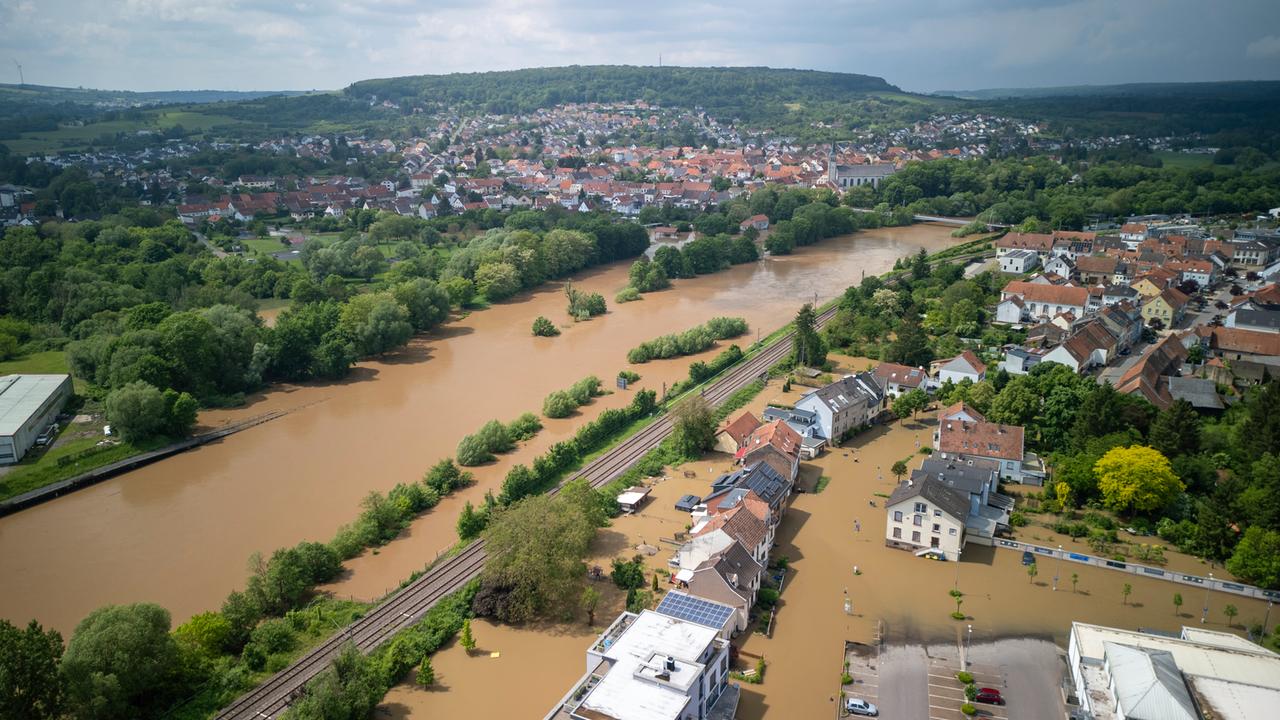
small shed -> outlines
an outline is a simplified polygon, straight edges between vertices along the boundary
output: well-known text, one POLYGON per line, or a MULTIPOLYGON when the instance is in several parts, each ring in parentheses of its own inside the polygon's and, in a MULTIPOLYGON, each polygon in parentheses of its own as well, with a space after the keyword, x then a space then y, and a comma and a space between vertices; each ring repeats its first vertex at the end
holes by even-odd
POLYGON ((633 513, 637 511, 644 500, 650 492, 650 488, 640 487, 630 487, 617 496, 617 501, 621 509, 624 513, 633 513))
POLYGON ((701 497, 690 494, 685 494, 675 504, 675 509, 684 512, 692 512, 701 502, 701 497))

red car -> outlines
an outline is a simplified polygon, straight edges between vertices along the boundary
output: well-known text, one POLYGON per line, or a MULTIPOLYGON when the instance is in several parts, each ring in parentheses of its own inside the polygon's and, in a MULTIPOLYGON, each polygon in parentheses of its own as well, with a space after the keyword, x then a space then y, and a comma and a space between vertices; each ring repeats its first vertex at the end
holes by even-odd
POLYGON ((1004 705, 1005 702, 999 690, 992 688, 981 688, 977 690, 975 698, 976 702, 998 705, 1004 705))

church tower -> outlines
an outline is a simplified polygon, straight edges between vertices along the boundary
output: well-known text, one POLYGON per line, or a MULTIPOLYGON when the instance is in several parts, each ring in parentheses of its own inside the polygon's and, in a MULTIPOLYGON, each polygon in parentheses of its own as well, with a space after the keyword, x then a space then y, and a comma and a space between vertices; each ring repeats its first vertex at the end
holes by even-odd
POLYGON ((828 156, 828 178, 831 183, 838 186, 838 176, 836 162, 836 155, 835 150, 836 144, 834 140, 832 140, 828 156))

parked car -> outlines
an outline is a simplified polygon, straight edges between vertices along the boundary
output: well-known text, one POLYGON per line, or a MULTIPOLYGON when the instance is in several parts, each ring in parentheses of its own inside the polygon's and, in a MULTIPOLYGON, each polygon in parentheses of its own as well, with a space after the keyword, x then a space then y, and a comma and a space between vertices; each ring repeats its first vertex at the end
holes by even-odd
POLYGON ((975 701, 981 703, 1000 705, 1004 705, 1005 702, 999 690, 992 688, 979 688, 975 696, 975 701))
POLYGON ((878 709, 875 705, 860 698, 846 698, 846 711, 851 714, 856 715, 873 717, 878 715, 878 709))
POLYGON ((1024 551, 1022 555, 1022 559, 1021 561, 1023 565, 1031 565, 1036 563, 1036 560, 1032 552, 1028 551, 1024 551))

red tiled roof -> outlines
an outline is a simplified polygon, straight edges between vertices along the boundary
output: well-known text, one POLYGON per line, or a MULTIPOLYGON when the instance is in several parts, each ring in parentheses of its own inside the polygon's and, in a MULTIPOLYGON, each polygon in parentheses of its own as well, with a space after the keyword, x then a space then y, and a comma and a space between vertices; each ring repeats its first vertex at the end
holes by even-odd
POLYGON ((940 422, 939 450, 943 453, 1021 461, 1023 454, 1024 429, 1020 426, 1015 426, 984 422, 967 422, 959 420, 944 420, 940 422))
POLYGON ((739 448, 744 447, 750 437, 761 425, 759 419, 749 412, 745 412, 740 416, 721 428, 720 432, 727 433, 739 448))
POLYGON ((1034 283, 1026 281, 1010 281, 1001 292, 1005 294, 1014 294, 1027 301, 1060 305, 1086 306, 1090 291, 1086 288, 1069 285, 1050 285, 1034 283))

